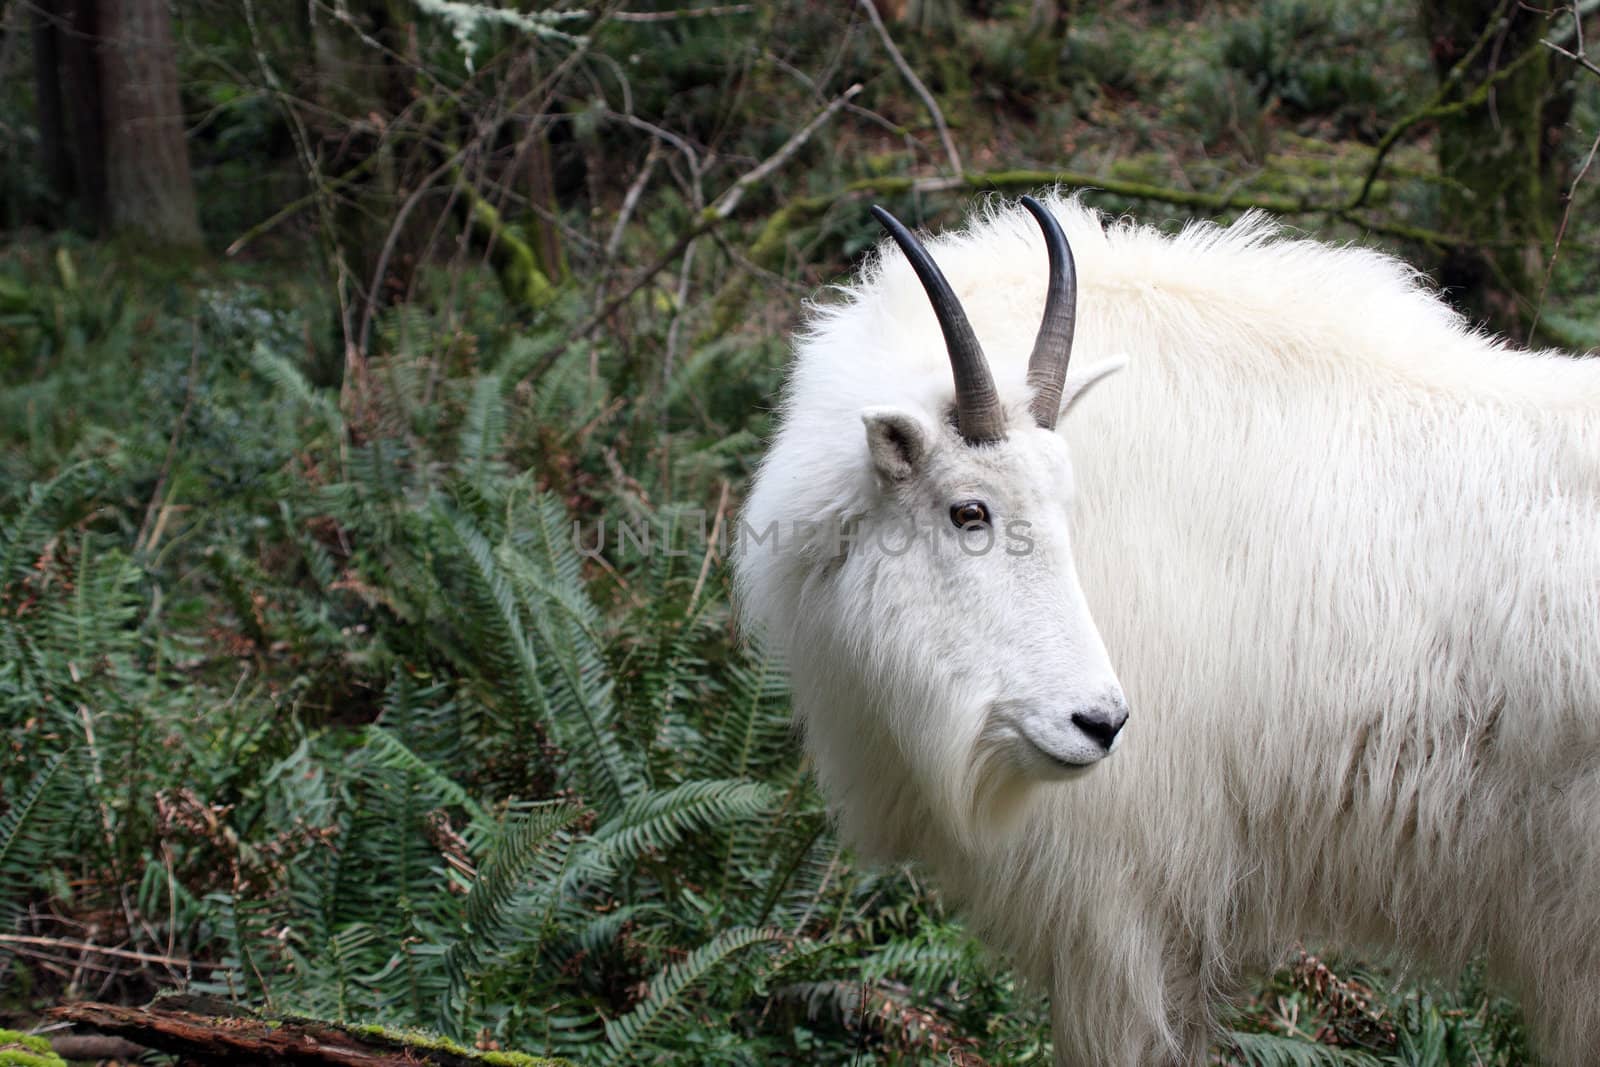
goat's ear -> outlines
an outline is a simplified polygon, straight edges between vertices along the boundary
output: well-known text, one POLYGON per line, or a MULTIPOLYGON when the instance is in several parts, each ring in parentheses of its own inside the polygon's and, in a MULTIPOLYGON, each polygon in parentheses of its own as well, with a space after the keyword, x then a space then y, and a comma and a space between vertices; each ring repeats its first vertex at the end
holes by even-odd
POLYGON ((1128 362, 1126 356, 1115 356, 1089 365, 1081 371, 1070 371, 1064 384, 1058 416, 1064 416, 1069 410, 1092 386, 1112 374, 1124 368, 1128 362))
POLYGON ((862 411, 862 420, 865 425, 868 449, 874 467, 882 478, 889 482, 901 481, 910 477, 920 469, 929 449, 929 434, 920 419, 908 412, 897 408, 875 407, 862 411))

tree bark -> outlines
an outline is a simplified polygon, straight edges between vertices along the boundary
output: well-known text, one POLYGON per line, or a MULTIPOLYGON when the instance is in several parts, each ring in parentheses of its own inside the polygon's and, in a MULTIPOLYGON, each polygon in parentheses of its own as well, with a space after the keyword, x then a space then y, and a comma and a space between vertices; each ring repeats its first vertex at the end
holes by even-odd
POLYGON ((52 23, 60 69, 50 73, 60 87, 73 176, 64 198, 78 200, 91 227, 98 229, 106 225, 106 163, 99 73, 94 50, 98 24, 95 0, 44 0, 40 11, 52 23))
POLYGON ((1490 78, 1498 78, 1477 104, 1439 119, 1437 149, 1440 172, 1452 181, 1441 191, 1440 216, 1451 220, 1451 229, 1471 237, 1478 246, 1451 250, 1439 268, 1439 280, 1467 315, 1521 339, 1533 314, 1564 187, 1558 155, 1559 133, 1572 107, 1571 91, 1562 89, 1552 67, 1551 54, 1538 43, 1548 27, 1546 17, 1529 6, 1503 0, 1421 0, 1422 17, 1436 67, 1443 78, 1481 39, 1485 43, 1460 76, 1461 94, 1469 97, 1490 78))
POLYGON ((165 0, 99 0, 100 88, 106 159, 106 217, 112 232, 135 233, 164 246, 199 247, 201 238, 177 83, 177 67, 171 20, 165 0))
POLYGON ((39 0, 33 12, 32 38, 34 51, 35 88, 39 134, 39 161, 41 170, 58 201, 66 201, 72 199, 74 179, 65 107, 60 79, 61 51, 59 47, 59 5, 51 0, 39 0))

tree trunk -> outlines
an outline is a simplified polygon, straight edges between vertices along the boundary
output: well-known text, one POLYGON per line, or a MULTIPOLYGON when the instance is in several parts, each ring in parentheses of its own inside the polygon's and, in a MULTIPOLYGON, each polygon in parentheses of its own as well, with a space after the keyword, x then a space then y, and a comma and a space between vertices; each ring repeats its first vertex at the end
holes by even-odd
POLYGON ((100 90, 105 144, 107 221, 113 232, 133 232, 162 245, 194 247, 202 244, 177 85, 177 66, 171 22, 166 0, 99 0, 100 90))
MULTIPOLYGON (((344 276, 346 316, 352 323, 369 319, 376 309, 407 288, 416 265, 415 243, 408 234, 390 234, 403 195, 401 188, 411 145, 387 135, 389 120, 402 112, 408 99, 404 68, 367 42, 376 41, 395 55, 406 55, 411 46, 403 24, 395 23, 387 0, 354 0, 344 7, 348 19, 337 18, 322 4, 312 8, 311 29, 315 75, 314 93, 321 112, 310 124, 317 141, 317 166, 324 178, 360 173, 359 179, 343 185, 331 213, 336 273, 344 276)), ((412 233, 426 223, 421 213, 413 212, 412 233)))
POLYGON ((64 199, 77 199, 91 228, 102 229, 106 222, 106 164, 99 74, 94 44, 98 28, 95 0, 44 0, 40 7, 41 15, 50 19, 60 68, 47 76, 57 78, 64 114, 73 178, 64 191, 64 199))
MULTIPOLYGON (((562 237, 555 220, 558 208, 551 146, 548 134, 550 117, 540 112, 511 116, 511 128, 519 142, 515 159, 521 163, 521 173, 508 175, 507 187, 520 186, 528 198, 529 208, 523 223, 538 269, 549 283, 558 284, 567 276, 567 265, 562 237)), ((518 59, 508 98, 515 100, 526 98, 540 82, 537 50, 530 49, 518 59)))
POLYGON ((39 167, 58 201, 69 201, 73 195, 74 174, 68 146, 69 136, 60 76, 61 51, 58 46, 61 33, 56 24, 60 6, 52 0, 39 0, 33 14, 32 38, 34 51, 35 88, 39 134, 39 167))
POLYGON ((1476 247, 1451 250, 1439 270, 1439 280, 1469 317, 1520 339, 1533 318, 1564 186, 1557 151, 1559 132, 1571 109, 1571 91, 1562 89, 1551 65, 1551 53, 1538 43, 1547 29, 1547 18, 1529 6, 1502 0, 1422 0, 1423 22, 1441 78, 1488 32, 1484 45, 1462 74, 1460 95, 1470 98, 1486 80, 1501 75, 1475 105, 1439 120, 1437 146, 1440 173, 1450 180, 1441 193, 1440 212, 1452 229, 1474 240, 1476 247))

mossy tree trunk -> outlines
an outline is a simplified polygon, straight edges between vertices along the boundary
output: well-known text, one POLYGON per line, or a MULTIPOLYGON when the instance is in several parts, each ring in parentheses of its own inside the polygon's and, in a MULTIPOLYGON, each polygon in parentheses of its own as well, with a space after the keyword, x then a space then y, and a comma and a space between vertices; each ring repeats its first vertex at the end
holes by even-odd
POLYGON ((1439 76, 1444 77, 1483 39, 1484 45, 1462 73, 1460 95, 1470 97, 1488 79, 1496 79, 1481 101, 1438 120, 1437 151, 1441 173, 1450 180, 1441 193, 1440 212, 1450 229, 1470 237, 1476 246, 1450 251, 1439 268, 1439 279, 1466 314, 1498 331, 1524 340, 1538 300, 1565 182, 1558 154, 1559 134, 1573 103, 1565 71, 1555 65, 1561 61, 1538 43, 1548 30, 1548 18, 1530 6, 1496 0, 1421 0, 1423 26, 1439 76))

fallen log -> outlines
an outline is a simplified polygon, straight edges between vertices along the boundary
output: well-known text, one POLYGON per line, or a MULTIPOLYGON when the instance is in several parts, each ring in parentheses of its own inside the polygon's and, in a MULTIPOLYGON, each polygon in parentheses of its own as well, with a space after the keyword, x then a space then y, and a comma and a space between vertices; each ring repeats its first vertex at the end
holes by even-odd
POLYGON ((423 1067, 572 1067, 566 1061, 501 1051, 484 1052, 466 1048, 432 1034, 373 1026, 349 1025, 297 1017, 265 1018, 250 1015, 212 1014, 167 1006, 159 1001, 143 1008, 91 1002, 72 1004, 51 1009, 47 1014, 80 1027, 119 1037, 138 1045, 176 1055, 182 1063, 200 1066, 251 1064, 267 1067, 423 1067))

